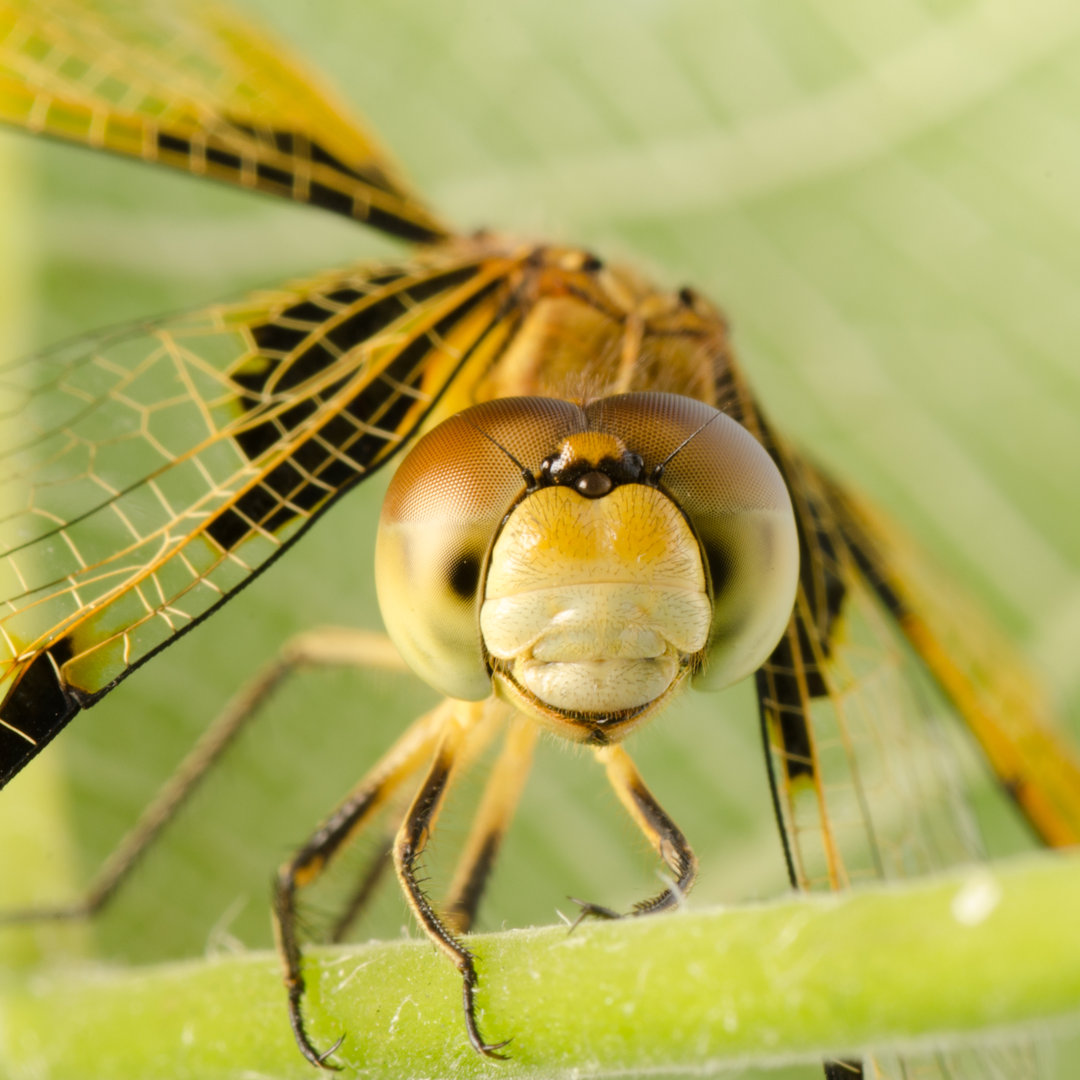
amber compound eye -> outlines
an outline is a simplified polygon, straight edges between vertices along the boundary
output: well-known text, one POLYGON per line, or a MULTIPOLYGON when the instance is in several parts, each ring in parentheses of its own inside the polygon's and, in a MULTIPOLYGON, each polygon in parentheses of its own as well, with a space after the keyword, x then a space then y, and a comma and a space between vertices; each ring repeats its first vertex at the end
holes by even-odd
POLYGON ((509 398, 475 406, 451 417, 421 438, 403 460, 390 485, 381 512, 376 547, 376 584, 380 607, 388 633, 406 661, 421 678, 446 695, 473 701, 487 697, 492 690, 479 623, 479 610, 490 547, 509 509, 525 494, 529 479, 568 433, 583 429, 582 409, 570 403, 540 398, 509 398))

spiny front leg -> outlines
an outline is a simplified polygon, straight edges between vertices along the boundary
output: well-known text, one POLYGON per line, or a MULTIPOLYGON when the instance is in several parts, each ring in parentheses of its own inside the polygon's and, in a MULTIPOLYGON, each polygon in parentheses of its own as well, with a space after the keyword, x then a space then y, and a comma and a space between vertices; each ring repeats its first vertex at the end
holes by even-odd
MULTIPOLYGON (((596 748, 596 759, 605 765, 607 776, 622 804, 657 852, 674 877, 673 883, 654 896, 635 904, 629 915, 647 915, 677 905, 693 885, 697 872, 697 859, 682 833, 652 795, 627 752, 620 745, 596 748)), ((621 917, 621 913, 600 905, 574 899, 582 909, 574 925, 589 917, 612 919, 621 917)))
POLYGON ((447 726, 456 727, 453 719, 455 703, 447 701, 415 722, 311 836, 301 849, 279 869, 275 882, 273 901, 273 923, 287 991, 290 1023, 300 1051, 310 1063, 320 1068, 337 1068, 326 1060, 342 1044, 340 1039, 326 1051, 317 1050, 308 1036, 301 1009, 305 986, 301 965, 302 956, 298 931, 296 899, 298 891, 319 879, 333 858, 373 817, 397 788, 425 763, 447 726))
POLYGON ((406 816, 394 842, 394 857, 397 874, 410 905, 422 929, 440 950, 450 958, 462 977, 464 1014, 469 1040, 475 1050, 490 1058, 506 1058, 499 1052, 510 1040, 493 1043, 485 1042, 479 1031, 476 1015, 475 990, 478 980, 473 955, 455 936, 436 912, 418 880, 416 873, 417 863, 426 846, 450 782, 463 742, 462 732, 451 729, 444 736, 432 765, 406 816))

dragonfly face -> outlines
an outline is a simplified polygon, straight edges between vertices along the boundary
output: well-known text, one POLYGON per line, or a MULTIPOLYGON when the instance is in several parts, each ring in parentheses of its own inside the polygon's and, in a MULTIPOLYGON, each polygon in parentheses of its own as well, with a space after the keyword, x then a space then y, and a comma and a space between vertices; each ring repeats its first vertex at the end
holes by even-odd
MULTIPOLYGON (((1044 726, 1039 694, 978 618, 967 616, 882 522, 773 430, 733 359, 723 318, 694 291, 666 292, 577 248, 455 234, 420 199, 370 135, 285 56, 227 10, 179 3, 176 10, 80 0, 0 2, 0 118, 11 125, 328 210, 415 245, 399 259, 333 271, 240 301, 83 340, 4 369, 0 488, 0 780, 16 774, 69 720, 222 605, 291 546, 337 499, 410 447, 384 513, 379 576, 388 623, 416 668, 451 699, 416 723, 278 875, 274 905, 294 1031, 308 1060, 323 1065, 326 1049, 306 1037, 297 896, 377 810, 401 805, 399 791, 418 791, 392 847, 417 918, 464 976, 469 1037, 479 1051, 498 1055, 475 1028, 476 969, 458 934, 468 928, 527 766, 536 719, 594 744, 619 796, 665 861, 672 885, 636 911, 670 907, 694 881, 694 855, 615 741, 689 681, 724 683, 753 668, 765 754, 788 874, 794 888, 831 888, 930 870, 974 855, 965 817, 925 794, 951 788, 928 749, 932 719, 914 688, 934 677, 988 753, 990 764, 1048 843, 1080 838, 1080 773, 1044 726), (452 776, 498 725, 510 725, 504 748, 440 916, 414 870, 452 776), (654 417, 612 430, 571 422, 537 440, 535 403, 512 435, 490 422, 522 394, 587 414, 591 403, 664 398, 688 419, 685 445, 654 417), (716 456, 702 452, 716 435, 753 448, 760 461, 743 475, 761 480, 747 517, 715 513, 716 456), (439 477, 462 461, 460 438, 494 463, 481 484, 472 473, 438 499, 409 475, 439 477), (658 534, 668 547, 643 575, 627 581, 626 536, 642 559, 658 534), (547 519, 575 523, 567 538, 536 529, 547 519), (630 529, 611 535, 610 520, 629 516, 630 529)), ((338 640, 322 638, 302 662, 352 655, 338 640)), ((197 764, 204 767, 236 731, 225 724, 197 764)), ((116 878, 98 884, 82 911, 109 895, 116 878)), ((932 1075, 962 1075, 940 1056, 932 1075)), ((877 1069, 877 1075, 910 1075, 906 1065, 877 1069)))
POLYGON ((790 500, 778 469, 758 442, 726 415, 691 399, 660 394, 627 394, 578 405, 546 398, 501 399, 464 410, 425 436, 407 456, 390 486, 380 521, 375 574, 385 623, 402 654, 425 680, 454 698, 481 699, 490 694, 491 680, 511 703, 573 740, 600 745, 619 740, 660 708, 687 676, 695 673, 716 689, 752 674, 773 650, 789 619, 798 575, 798 544, 790 500))

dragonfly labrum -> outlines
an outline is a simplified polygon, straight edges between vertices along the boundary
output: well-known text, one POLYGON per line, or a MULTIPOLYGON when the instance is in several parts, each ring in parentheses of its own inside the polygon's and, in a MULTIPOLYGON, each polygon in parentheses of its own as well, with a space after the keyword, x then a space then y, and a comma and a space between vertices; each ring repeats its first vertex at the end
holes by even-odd
MULTIPOLYGON (((462 973, 465 1032, 476 1051, 499 1058, 513 1049, 477 1018, 482 981, 467 938, 542 729, 587 745, 667 870, 667 885, 631 910, 639 916, 681 904, 697 870, 693 848, 635 766, 621 740, 694 685, 705 691, 752 677, 780 844, 791 885, 808 890, 923 872, 974 856, 969 827, 920 797, 939 781, 918 773, 925 707, 904 671, 881 659, 905 648, 952 703, 1020 810, 1047 845, 1080 841, 1080 772, 1012 650, 924 573, 918 556, 873 512, 790 444, 768 419, 735 359, 725 316, 694 288, 668 289, 587 249, 451 228, 429 209, 367 130, 347 115, 282 49, 224 7, 0 1, 0 120, 15 127, 330 211, 409 244, 400 257, 369 261, 201 310, 78 339, 0 370, 0 780, 15 776, 74 718, 262 574, 346 493, 390 463, 397 467, 382 514, 375 571, 385 623, 398 653, 446 699, 411 725, 278 870, 272 908, 294 1036, 312 1065, 332 1066, 337 1048, 309 1035, 299 899, 357 834, 387 811, 397 815, 391 858, 420 927, 462 973), (417 871, 452 780, 498 738, 503 740, 446 896, 433 899, 417 871), (901 791, 913 814, 876 802, 880 790, 901 791)), ((306 633, 212 727, 80 901, 25 917, 89 915, 110 900, 138 859, 283 677, 299 664, 394 665, 395 650, 378 635, 306 633)), ((887 1075, 903 1066, 871 1058, 826 1063, 828 1076, 887 1075)), ((966 1059, 935 1055, 925 1075, 968 1076, 966 1059)), ((618 912, 589 902, 581 914, 609 918, 618 912)))

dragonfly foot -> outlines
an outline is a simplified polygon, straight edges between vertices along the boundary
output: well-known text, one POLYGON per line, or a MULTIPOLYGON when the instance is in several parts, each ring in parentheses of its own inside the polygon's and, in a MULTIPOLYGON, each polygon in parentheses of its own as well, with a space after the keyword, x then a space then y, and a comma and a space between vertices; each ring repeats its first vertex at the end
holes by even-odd
POLYGON ((578 916, 571 925, 569 932, 573 932, 581 923, 590 918, 595 918, 605 920, 613 920, 623 918, 623 914, 611 908, 590 902, 585 901, 569 896, 570 901, 580 906, 581 910, 578 916))
POLYGON ((341 1071, 342 1067, 328 1060, 342 1045, 345 1038, 344 1033, 326 1050, 320 1053, 312 1044, 307 1034, 299 1009, 299 993, 294 996, 290 994, 289 1008, 290 1020, 293 1033, 300 1052, 308 1062, 317 1068, 329 1071, 341 1071))
POLYGON ((463 984, 463 999, 465 1018, 469 1041, 474 1050, 488 1058, 499 1060, 508 1060, 510 1055, 499 1052, 512 1041, 508 1039, 495 1043, 485 1043, 479 1031, 476 1018, 474 992, 476 979, 470 968, 463 984))

